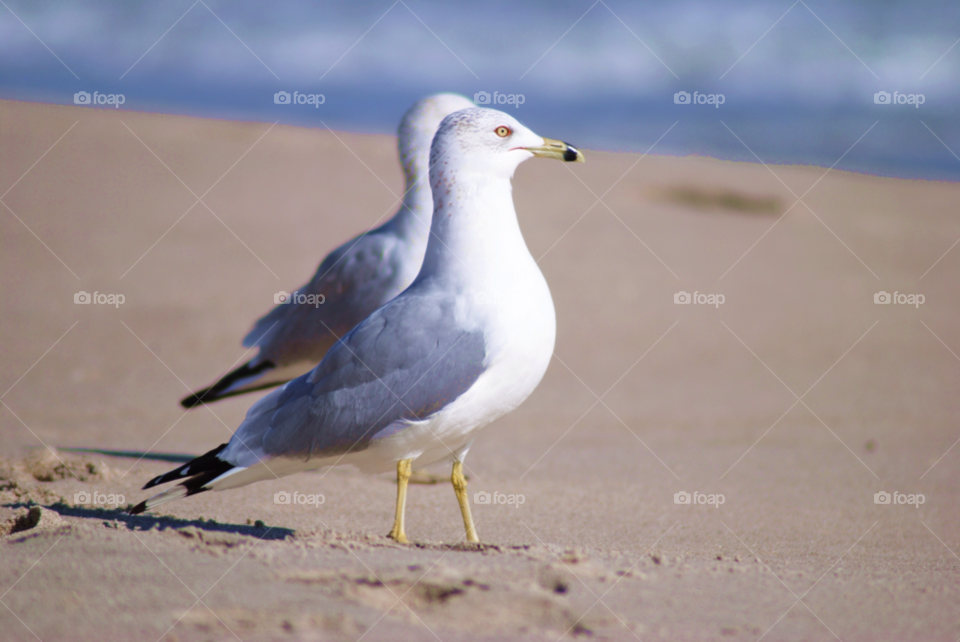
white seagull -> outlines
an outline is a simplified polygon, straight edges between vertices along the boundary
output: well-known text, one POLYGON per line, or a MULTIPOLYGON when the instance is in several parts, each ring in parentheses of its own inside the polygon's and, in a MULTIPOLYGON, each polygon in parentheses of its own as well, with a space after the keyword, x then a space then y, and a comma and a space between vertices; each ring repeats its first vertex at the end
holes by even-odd
POLYGON ((522 237, 513 203, 511 179, 518 164, 535 156, 583 162, 583 155, 569 144, 540 137, 511 116, 495 110, 470 108, 445 117, 432 143, 430 177, 434 206, 430 236, 422 267, 412 286, 369 316, 334 345, 315 369, 275 390, 253 405, 229 442, 146 484, 145 489, 177 480, 180 484, 137 505, 130 511, 136 514, 165 502, 209 490, 224 490, 296 472, 347 463, 372 473, 397 468, 398 489, 395 522, 389 536, 399 542, 407 542, 404 525, 406 491, 413 460, 426 464, 444 459, 453 460, 452 482, 462 513, 468 542, 479 542, 470 512, 461 465, 478 429, 517 408, 538 386, 552 357, 557 324, 550 290, 522 237))
POLYGON ((431 142, 442 119, 455 111, 475 106, 461 95, 445 93, 427 97, 414 104, 404 115, 398 130, 398 148, 406 182, 401 208, 389 221, 346 242, 325 257, 311 281, 294 292, 312 304, 304 306, 288 300, 257 321, 242 343, 245 348, 260 348, 255 357, 223 376, 209 387, 197 391, 181 400, 182 407, 189 408, 233 396, 280 385, 313 369, 337 340, 374 311, 406 289, 418 274, 426 248, 433 205, 429 183, 429 158, 431 142))

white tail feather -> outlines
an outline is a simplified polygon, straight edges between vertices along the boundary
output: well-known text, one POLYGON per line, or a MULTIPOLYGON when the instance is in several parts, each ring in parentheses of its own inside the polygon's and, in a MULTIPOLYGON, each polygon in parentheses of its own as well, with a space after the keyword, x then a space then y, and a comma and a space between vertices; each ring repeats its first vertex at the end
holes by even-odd
POLYGON ((163 492, 148 498, 145 503, 145 510, 148 510, 158 505, 179 499, 185 497, 188 491, 185 487, 178 485, 163 492))

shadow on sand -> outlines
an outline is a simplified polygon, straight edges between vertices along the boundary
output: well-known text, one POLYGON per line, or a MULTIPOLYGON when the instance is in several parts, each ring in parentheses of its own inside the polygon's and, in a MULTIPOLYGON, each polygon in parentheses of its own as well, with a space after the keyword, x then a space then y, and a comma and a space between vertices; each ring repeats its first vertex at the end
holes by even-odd
POLYGON ((99 454, 113 457, 124 458, 144 459, 154 461, 162 461, 174 463, 186 463, 196 458, 196 455, 173 453, 156 453, 136 451, 111 450, 91 448, 66 448, 62 447, 56 449, 62 452, 66 452, 84 454, 99 454))
MULTIPOLYGON (((130 515, 123 509, 108 509, 71 506, 64 503, 57 503, 42 507, 64 516, 111 522, 120 522, 126 525, 129 530, 139 531, 172 529, 176 530, 188 527, 193 527, 200 531, 238 534, 266 540, 284 540, 293 535, 294 531, 288 528, 272 527, 265 525, 250 525, 224 524, 209 520, 186 520, 166 516, 154 517, 147 515, 130 515)), ((8 508, 30 508, 37 505, 31 502, 3 504, 8 508)))

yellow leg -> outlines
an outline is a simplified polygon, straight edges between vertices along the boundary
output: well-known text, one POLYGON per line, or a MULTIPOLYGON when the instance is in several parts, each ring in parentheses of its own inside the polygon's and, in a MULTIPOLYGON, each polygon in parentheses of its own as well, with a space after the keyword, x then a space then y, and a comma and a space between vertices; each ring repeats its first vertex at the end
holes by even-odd
POLYGON ((476 532, 472 517, 468 500, 467 489, 467 484, 462 471, 462 462, 454 461, 451 479, 463 517, 466 534, 466 538, 468 542, 478 543, 479 539, 476 532))
POLYGON ((408 482, 411 475, 412 465, 412 459, 400 460, 397 465, 397 491, 396 514, 394 525, 388 537, 393 539, 399 543, 408 543, 404 529, 404 520, 407 488, 408 482))

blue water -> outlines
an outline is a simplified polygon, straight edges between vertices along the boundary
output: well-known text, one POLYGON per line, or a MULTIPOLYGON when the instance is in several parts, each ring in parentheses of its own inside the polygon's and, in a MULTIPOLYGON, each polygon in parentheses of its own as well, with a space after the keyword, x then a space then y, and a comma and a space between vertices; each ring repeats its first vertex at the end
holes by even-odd
POLYGON ((522 96, 522 104, 498 104, 543 135, 561 138, 587 148, 645 152, 658 141, 652 153, 705 155, 738 160, 810 164, 892 176, 960 181, 960 122, 957 117, 960 82, 960 3, 851 1, 638 3, 614 0, 574 2, 427 2, 420 0, 369 2, 228 2, 222 0, 151 2, 5 0, 10 9, 0 7, 0 97, 73 105, 75 92, 124 95, 123 109, 286 123, 367 132, 392 132, 403 111, 417 98, 437 90, 522 96), (276 105, 273 96, 278 90, 324 95, 323 105, 276 105), (721 106, 674 103, 675 92, 723 95, 721 106), (922 105, 874 103, 877 91, 924 96, 922 105))

